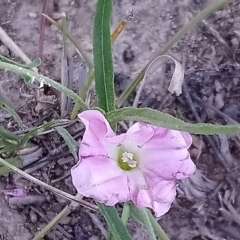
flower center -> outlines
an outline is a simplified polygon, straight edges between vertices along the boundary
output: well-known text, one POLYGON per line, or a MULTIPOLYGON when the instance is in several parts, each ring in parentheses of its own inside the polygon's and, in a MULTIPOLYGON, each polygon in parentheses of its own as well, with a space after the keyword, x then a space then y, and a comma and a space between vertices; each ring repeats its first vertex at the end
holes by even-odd
POLYGON ((130 170, 136 167, 137 166, 137 162, 134 158, 134 154, 129 152, 124 152, 120 151, 118 159, 118 163, 120 167, 124 170, 130 170))

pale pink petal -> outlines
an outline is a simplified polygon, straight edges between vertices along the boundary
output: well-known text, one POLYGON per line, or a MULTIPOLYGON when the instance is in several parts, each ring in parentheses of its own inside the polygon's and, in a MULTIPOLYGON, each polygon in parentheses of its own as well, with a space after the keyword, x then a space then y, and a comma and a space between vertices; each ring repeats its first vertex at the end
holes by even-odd
POLYGON ((156 176, 160 177, 166 180, 176 180, 188 177, 195 172, 196 168, 195 164, 193 162, 190 158, 189 152, 186 150, 175 150, 177 149, 170 150, 166 150, 148 149, 146 150, 142 150, 139 161, 139 166, 143 172, 147 174, 147 175, 156 176))
POLYGON ((104 203, 108 205, 113 205, 118 202, 122 202, 128 200, 128 193, 127 178, 124 171, 117 165, 116 161, 106 157, 102 156, 96 156, 94 157, 82 158, 82 161, 72 168, 71 172, 73 184, 76 188, 79 193, 87 197, 91 197, 95 199, 100 202, 104 203))
POLYGON ((147 207, 153 209, 155 213, 158 217, 166 213, 169 209, 176 195, 176 183, 173 181, 167 181, 155 176, 150 176, 144 175, 141 171, 136 169, 128 173, 128 183, 130 194, 130 198, 137 207, 147 207))
POLYGON ((105 150, 102 146, 102 142, 103 138, 113 137, 116 136, 109 124, 105 118, 102 114, 102 113, 96 110, 88 110, 79 114, 78 116, 85 126, 86 130, 81 143, 80 150, 82 156, 90 156, 105 155, 107 154, 105 150))
POLYGON ((192 143, 192 139, 190 134, 188 133, 174 130, 158 127, 149 124, 143 123, 135 123, 134 125, 130 127, 126 134, 127 136, 126 143, 124 144, 129 145, 134 145, 146 149, 146 148, 169 149, 177 148, 180 149, 188 149, 192 143))

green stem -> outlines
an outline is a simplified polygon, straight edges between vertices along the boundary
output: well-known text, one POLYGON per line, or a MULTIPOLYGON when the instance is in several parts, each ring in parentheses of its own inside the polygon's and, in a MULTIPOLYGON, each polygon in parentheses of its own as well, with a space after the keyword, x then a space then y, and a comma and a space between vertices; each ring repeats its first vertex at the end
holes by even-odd
POLYGON ((169 238, 164 231, 157 221, 154 217, 149 210, 147 212, 151 223, 156 235, 161 239, 159 240, 170 240, 169 238))
MULTIPOLYGON (((79 95, 84 101, 86 98, 87 93, 94 79, 94 69, 92 68, 89 73, 86 81, 84 85, 81 90, 80 89, 79 95)), ((71 114, 70 119, 72 120, 76 118, 77 114, 81 107, 80 104, 76 103, 75 104, 71 114)))
POLYGON ((125 226, 127 225, 128 217, 129 219, 130 210, 130 206, 128 202, 125 202, 124 205, 121 218, 125 226))
MULTIPOLYGON (((130 206, 128 202, 125 202, 124 205, 121 218, 125 226, 127 225, 127 223, 130 213, 130 206)), ((113 236, 111 232, 109 232, 107 239, 108 240, 112 240, 113 238, 113 236)))

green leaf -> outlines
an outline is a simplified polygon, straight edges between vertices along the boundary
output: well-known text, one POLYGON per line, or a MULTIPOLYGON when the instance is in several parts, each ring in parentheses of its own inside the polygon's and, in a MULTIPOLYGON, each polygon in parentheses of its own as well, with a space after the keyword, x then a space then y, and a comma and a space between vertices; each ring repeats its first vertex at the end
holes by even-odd
POLYGON ((95 78, 95 86, 98 99, 98 107, 102 108, 104 111, 108 112, 114 109, 114 84, 113 86, 114 79, 113 66, 111 46, 111 39, 110 26, 112 7, 112 0, 98 0, 96 10, 94 22, 93 41, 94 68, 95 78))
POLYGON ((208 135, 217 134, 228 134, 235 133, 240 131, 240 124, 232 125, 227 125, 205 124, 201 123, 195 124, 185 122, 168 114, 155 110, 148 108, 136 108, 129 107, 111 111, 113 112, 106 113, 106 117, 111 124, 116 124, 122 121, 126 120, 133 121, 137 121, 149 123, 154 125, 172 129, 184 131, 191 133, 198 134, 208 135))
POLYGON ((22 126, 22 122, 19 116, 14 110, 14 108, 10 102, 0 93, 0 108, 4 109, 6 111, 13 116, 13 117, 17 123, 21 126, 22 126))
POLYGON ((32 63, 26 64, 21 64, 16 62, 12 60, 7 58, 0 54, 0 62, 3 62, 12 64, 17 66, 20 67, 28 69, 30 69, 30 70, 41 65, 41 59, 39 58, 36 59, 31 62, 32 63))
POLYGON ((98 203, 98 207, 100 211, 104 217, 111 232, 115 240, 129 240, 133 239, 131 237, 119 216, 115 207, 107 206, 103 204, 98 203))
POLYGON ((26 144, 31 138, 36 136, 44 131, 48 130, 48 129, 57 125, 58 124, 63 122, 65 120, 61 120, 61 119, 59 120, 54 120, 50 122, 43 124, 37 127, 30 131, 21 138, 21 145, 23 146, 27 145, 26 144))
POLYGON ((54 88, 65 94, 69 97, 71 98, 77 103, 84 109, 88 109, 88 107, 85 103, 81 97, 80 97, 75 93, 71 90, 62 85, 55 81, 51 79, 40 74, 34 72, 28 69, 11 64, 4 62, 0 62, 0 68, 3 69, 14 72, 22 77, 31 78, 31 82, 33 82, 35 80, 39 81, 41 84, 45 84, 54 88))
MULTIPOLYGON (((15 166, 16 167, 21 168, 22 166, 22 162, 20 158, 8 158, 10 159, 6 159, 4 160, 11 164, 15 166)), ((0 176, 6 175, 7 174, 11 172, 12 172, 12 170, 5 166, 1 164, 0 165, 0 176)))
POLYGON ((31 70, 31 69, 39 67, 41 64, 41 60, 42 59, 38 58, 34 60, 30 63, 29 64, 25 64, 26 68, 31 70))
POLYGON ((74 156, 75 160, 79 159, 78 158, 77 153, 78 149, 78 145, 77 143, 67 130, 64 128, 59 126, 55 128, 60 135, 61 135, 68 147, 71 154, 74 156))
POLYGON ((0 127, 0 139, 2 139, 10 143, 14 144, 18 144, 20 142, 20 138, 15 134, 1 126, 0 127))
POLYGON ((155 235, 154 230, 147 212, 148 210, 144 208, 138 208, 131 204, 130 207, 130 215, 134 218, 139 222, 143 224, 147 229, 149 233, 149 236, 151 240, 156 240, 156 236, 155 235))

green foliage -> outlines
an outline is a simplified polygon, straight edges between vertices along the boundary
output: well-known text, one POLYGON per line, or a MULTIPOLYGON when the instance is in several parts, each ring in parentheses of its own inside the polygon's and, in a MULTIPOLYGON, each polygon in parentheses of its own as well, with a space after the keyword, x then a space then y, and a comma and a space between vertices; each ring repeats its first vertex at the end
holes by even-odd
POLYGON ((112 111, 113 112, 106 113, 106 116, 109 121, 113 125, 125 120, 132 121, 137 121, 149 123, 154 125, 177 130, 185 131, 190 133, 207 135, 218 134, 226 134, 235 133, 240 131, 240 124, 232 125, 227 125, 205 124, 201 123, 197 124, 188 123, 183 121, 168 114, 155 110, 148 108, 136 108, 128 107, 112 111))
POLYGON ((123 222, 119 216, 115 207, 107 206, 103 204, 98 203, 98 206, 100 211, 104 217, 108 225, 109 229, 113 235, 115 240, 130 240, 132 239, 125 226, 123 222))
POLYGON ((110 111, 114 109, 114 100, 115 102, 114 93, 114 84, 113 86, 114 78, 113 67, 111 45, 111 39, 110 26, 112 7, 112 0, 98 0, 96 10, 94 22, 93 43, 94 66, 95 82, 95 86, 98 99, 98 107, 102 108, 106 112, 110 111))
POLYGON ((78 148, 77 142, 74 139, 70 134, 65 128, 58 126, 60 127, 56 127, 57 132, 61 135, 68 147, 71 154, 74 156, 75 160, 79 159, 78 158, 77 154, 78 148))

